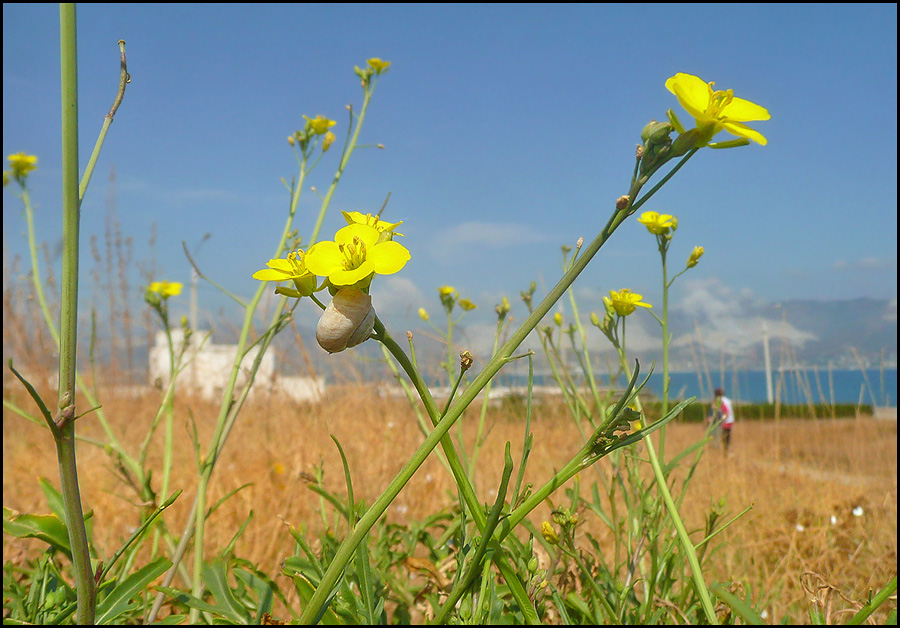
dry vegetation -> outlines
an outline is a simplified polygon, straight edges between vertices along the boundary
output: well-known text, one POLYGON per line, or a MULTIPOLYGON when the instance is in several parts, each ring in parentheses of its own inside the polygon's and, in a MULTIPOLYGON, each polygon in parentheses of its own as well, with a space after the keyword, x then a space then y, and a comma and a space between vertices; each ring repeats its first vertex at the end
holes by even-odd
MULTIPOLYGON (((750 504, 754 508, 718 537, 707 578, 734 581, 755 600, 767 600, 768 621, 778 621, 788 612, 794 621, 804 621, 808 587, 831 586, 837 609, 850 607, 837 596, 863 601, 870 590, 882 587, 897 570, 897 440, 896 421, 854 420, 751 422, 737 425, 731 454, 710 448, 700 463, 682 508, 687 527, 698 535, 711 503, 726 499, 726 521, 750 504), (863 508, 863 516, 853 516, 855 507, 863 508)), ((361 387, 331 388, 322 404, 300 406, 275 399, 257 400, 245 408, 214 474, 210 502, 247 483, 253 484, 226 502, 208 522, 207 552, 226 544, 252 510, 253 518, 235 550, 268 573, 276 575, 280 561, 294 549, 283 522, 315 529, 328 525, 319 514, 320 498, 306 488, 303 477, 322 463, 326 488, 343 495, 343 472, 330 434, 339 440, 348 456, 357 497, 371 503, 422 440, 411 409, 403 400, 377 398, 372 389, 361 387)), ((46 430, 3 410, 3 505, 26 513, 47 511, 35 479, 43 475, 58 483, 54 446, 46 430)), ((94 539, 100 556, 109 555, 138 523, 138 512, 102 449, 82 442, 79 446, 79 470, 84 508, 94 510, 94 539)), ((185 495, 164 515, 174 531, 182 529, 197 477, 185 426, 192 412, 204 443, 208 441, 217 408, 181 397, 176 404, 176 448, 172 487, 185 489, 185 495)), ((537 407, 532 427, 536 437, 526 479, 538 484, 577 450, 577 431, 562 410, 549 403, 537 407)), ((388 516, 399 521, 421 518, 456 503, 453 480, 433 454, 391 508, 388 516)), ((483 501, 492 501, 502 466, 502 448, 508 439, 520 451, 524 424, 509 406, 494 408, 488 416, 493 427, 479 463, 476 486, 483 501)), ((104 407, 123 441, 136 449, 159 400, 150 394, 136 400, 105 397, 104 407)), ((700 438, 703 429, 695 424, 674 424, 667 430, 667 459, 700 438)), ((41 545, 4 536, 4 560, 20 560, 41 545)), ((611 533, 585 513, 584 526, 607 543, 611 533)), ((100 427, 87 418, 80 420, 79 434, 103 439, 100 427)), ((31 402, 16 390, 3 395, 25 409, 31 402)), ((531 518, 538 526, 549 510, 545 506, 531 518)), ((474 413, 464 425, 472 433, 474 413)), ((609 472, 604 460, 595 472, 609 472)), ((162 467, 151 455, 150 468, 162 467)))

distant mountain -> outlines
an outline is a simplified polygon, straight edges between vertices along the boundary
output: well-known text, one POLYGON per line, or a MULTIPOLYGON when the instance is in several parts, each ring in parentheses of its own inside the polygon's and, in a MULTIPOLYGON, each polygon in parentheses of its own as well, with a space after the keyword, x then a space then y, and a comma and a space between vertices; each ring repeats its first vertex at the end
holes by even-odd
POLYGON ((674 362, 685 360, 691 363, 689 345, 684 338, 692 338, 696 349, 697 326, 705 348, 716 361, 723 350, 745 368, 762 368, 764 364, 762 341, 764 324, 768 331, 773 367, 793 363, 824 366, 831 362, 835 367, 858 368, 859 364, 854 354, 854 348, 864 365, 880 366, 883 351, 886 365, 895 367, 897 360, 897 299, 861 299, 828 301, 792 300, 776 303, 742 302, 740 315, 720 316, 708 313, 693 317, 687 312, 675 310, 672 314, 672 330, 683 346, 673 357, 674 362))

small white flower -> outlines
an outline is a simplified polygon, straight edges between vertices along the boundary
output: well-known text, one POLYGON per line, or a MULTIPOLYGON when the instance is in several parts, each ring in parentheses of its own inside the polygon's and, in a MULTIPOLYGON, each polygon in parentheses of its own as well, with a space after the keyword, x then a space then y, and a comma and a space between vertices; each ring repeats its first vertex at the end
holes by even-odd
POLYGON ((395 507, 395 508, 398 513, 402 514, 406 514, 408 511, 408 506, 404 504, 400 504, 395 507))
POLYGON ((768 615, 768 613, 766 609, 763 609, 760 613, 760 618, 763 619, 767 619, 768 615))
POLYGON ((387 424, 387 428, 389 429, 393 429, 395 424, 394 423, 393 421, 389 421, 387 424))
POLYGON ((805 528, 802 524, 798 523, 795 527, 798 532, 802 532, 806 529, 805 528))
POLYGON ((862 507, 858 506, 853 509, 852 514, 857 517, 861 517, 864 513, 864 511, 862 507))
POLYGON ((837 518, 834 514, 830 517, 830 521, 832 525, 836 525, 837 523, 837 518))

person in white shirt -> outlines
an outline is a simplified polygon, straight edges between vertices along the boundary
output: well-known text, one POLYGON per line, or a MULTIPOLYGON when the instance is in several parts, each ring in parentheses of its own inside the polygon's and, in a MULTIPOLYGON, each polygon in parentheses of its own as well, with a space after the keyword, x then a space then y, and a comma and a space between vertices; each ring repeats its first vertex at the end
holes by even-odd
POLYGON ((735 420, 733 404, 730 398, 726 397, 722 388, 717 388, 715 391, 716 398, 714 402, 715 413, 721 418, 722 438, 724 448, 727 454, 730 444, 732 431, 735 420))

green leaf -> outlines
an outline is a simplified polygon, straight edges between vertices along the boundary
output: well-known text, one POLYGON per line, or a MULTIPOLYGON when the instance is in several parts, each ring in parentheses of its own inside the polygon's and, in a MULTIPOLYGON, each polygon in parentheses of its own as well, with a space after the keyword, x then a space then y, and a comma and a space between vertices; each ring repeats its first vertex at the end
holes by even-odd
POLYGON ((187 593, 171 587, 158 586, 153 588, 163 593, 168 596, 177 604, 185 606, 216 615, 222 615, 223 613, 220 607, 210 604, 187 593))
POLYGON ((755 625, 765 625, 766 623, 752 607, 743 600, 726 590, 721 585, 713 584, 710 588, 713 593, 733 610, 746 624, 755 625))
POLYGON ((113 589, 98 605, 96 611, 96 623, 101 624, 111 623, 131 608, 129 603, 132 598, 139 595, 147 589, 149 583, 166 571, 173 563, 164 557, 158 559, 140 569, 126 578, 113 589))
POLYGON ((55 515, 40 515, 22 514, 4 507, 3 512, 3 531, 18 538, 36 538, 48 543, 51 547, 64 553, 71 558, 68 534, 66 527, 62 520, 55 515))
POLYGON ((256 594, 256 619, 260 621, 264 613, 271 613, 274 599, 274 592, 270 584, 255 574, 241 568, 235 568, 233 572, 235 576, 256 594))
POLYGON ((217 602, 221 606, 225 616, 237 623, 250 624, 251 616, 247 610, 235 597, 228 583, 226 566, 223 559, 216 559, 213 563, 204 565, 202 572, 203 580, 217 602))
POLYGON ((38 480, 40 487, 46 497, 48 505, 52 513, 56 515, 61 521, 65 521, 65 508, 61 493, 55 488, 47 478, 41 477, 38 480))

